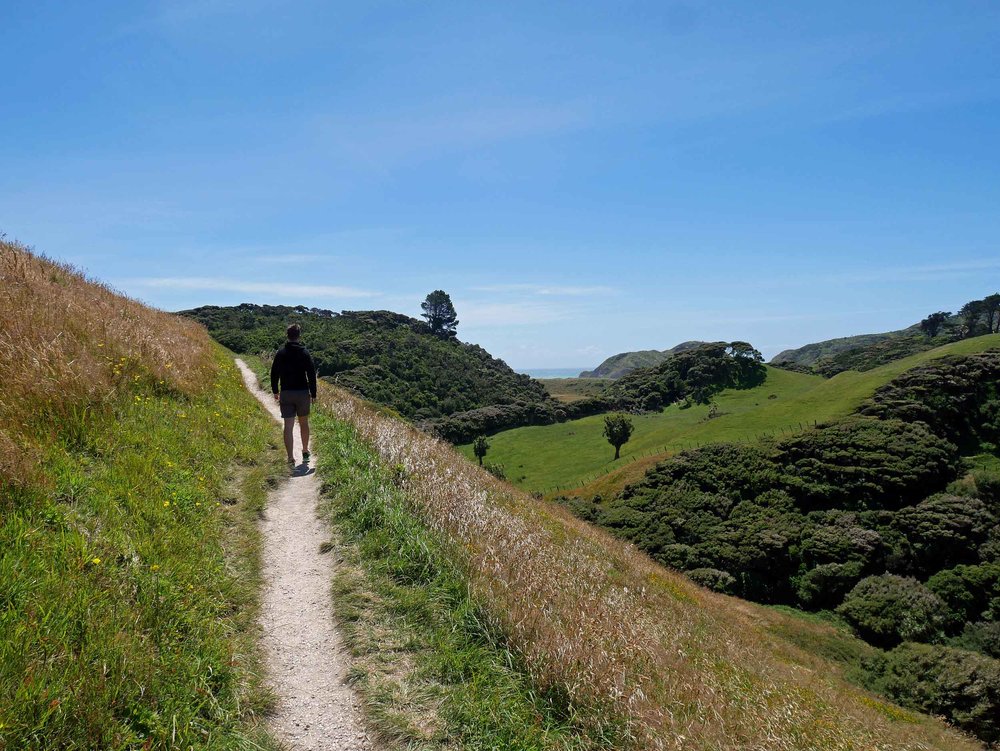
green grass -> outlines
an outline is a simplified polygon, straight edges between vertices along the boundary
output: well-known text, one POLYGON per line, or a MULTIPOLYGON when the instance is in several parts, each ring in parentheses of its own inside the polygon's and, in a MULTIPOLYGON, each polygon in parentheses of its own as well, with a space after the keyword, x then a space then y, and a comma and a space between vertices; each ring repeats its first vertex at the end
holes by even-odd
POLYGON ((538 379, 549 394, 557 400, 569 403, 585 398, 598 396, 604 392, 608 386, 614 382, 612 379, 602 378, 553 378, 549 379, 538 379))
MULTIPOLYGON (((684 409, 672 405, 659 414, 633 416, 635 431, 617 463, 613 461, 614 450, 603 437, 603 415, 553 425, 524 427, 500 433, 489 438, 491 447, 485 460, 504 465, 508 479, 525 489, 543 491, 579 487, 598 476, 646 456, 652 456, 716 442, 744 442, 757 440, 763 436, 795 433, 812 424, 840 418, 851 413, 878 388, 909 369, 949 354, 968 354, 1000 346, 1000 335, 989 335, 957 342, 912 356, 866 372, 846 371, 830 379, 768 367, 767 381, 758 388, 743 391, 729 390, 715 397, 721 416, 708 420, 709 406, 702 405, 684 409)), ((457 447, 472 460, 471 444, 457 447)))
POLYGON ((199 395, 187 397, 151 383, 137 383, 118 398, 109 412, 82 413, 78 422, 59 426, 42 461, 51 486, 17 490, 0 500, 0 718, 0 749, 253 749, 274 748, 257 723, 270 698, 261 683, 255 635, 259 580, 256 515, 263 506, 272 462, 272 427, 246 392, 231 362, 219 351, 217 381, 199 395))
POLYGON ((318 413, 313 422, 320 461, 318 468, 328 506, 326 512, 338 540, 333 548, 342 559, 334 585, 335 609, 354 657, 352 676, 363 698, 368 717, 392 742, 408 749, 467 749, 487 751, 614 748, 615 739, 593 737, 573 727, 567 719, 571 712, 560 697, 546 697, 537 693, 498 633, 491 632, 477 604, 470 599, 467 580, 434 534, 409 510, 402 467, 386 467, 373 449, 361 441, 349 424, 318 413))

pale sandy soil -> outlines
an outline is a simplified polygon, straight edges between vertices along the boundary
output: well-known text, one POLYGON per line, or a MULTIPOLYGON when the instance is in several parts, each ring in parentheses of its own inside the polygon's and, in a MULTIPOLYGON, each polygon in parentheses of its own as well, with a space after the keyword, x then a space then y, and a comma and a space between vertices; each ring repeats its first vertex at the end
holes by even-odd
MULTIPOLYGON (((358 698, 345 682, 349 659, 334 622, 330 589, 336 552, 320 553, 321 545, 331 539, 326 524, 318 518, 319 484, 315 471, 300 464, 287 480, 271 492, 261 528, 264 539, 262 566, 265 580, 261 621, 268 671, 268 682, 279 698, 276 712, 269 719, 270 731, 293 751, 374 751, 378 747, 364 725, 358 698)), ((247 387, 279 422, 279 409, 272 396, 259 388, 256 377, 243 361, 236 359, 247 387)), ((302 457, 298 425, 295 430, 295 457, 302 457)))

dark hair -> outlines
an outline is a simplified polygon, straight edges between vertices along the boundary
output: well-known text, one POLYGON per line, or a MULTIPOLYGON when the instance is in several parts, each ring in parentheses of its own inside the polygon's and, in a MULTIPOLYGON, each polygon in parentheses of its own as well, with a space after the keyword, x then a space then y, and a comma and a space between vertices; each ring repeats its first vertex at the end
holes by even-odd
POLYGON ((297 324, 292 324, 286 329, 287 338, 291 341, 296 341, 300 338, 301 332, 301 327, 297 324))

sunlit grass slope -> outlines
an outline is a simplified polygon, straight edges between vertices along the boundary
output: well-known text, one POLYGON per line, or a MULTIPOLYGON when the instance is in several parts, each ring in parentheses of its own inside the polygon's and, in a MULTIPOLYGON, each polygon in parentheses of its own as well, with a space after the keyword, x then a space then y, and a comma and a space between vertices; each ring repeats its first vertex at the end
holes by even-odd
POLYGON ((632 547, 578 520, 561 507, 537 500, 472 465, 447 446, 341 391, 323 388, 320 407, 348 427, 319 431, 336 479, 357 472, 367 480, 348 501, 353 523, 378 533, 370 543, 393 563, 388 573, 406 586, 435 580, 439 566, 454 567, 465 580, 457 601, 470 598, 466 616, 513 656, 513 666, 529 676, 539 695, 562 709, 566 723, 585 730, 593 748, 734 750, 739 749, 971 749, 980 747, 933 719, 901 710, 847 683, 838 665, 818 655, 816 645, 839 640, 828 627, 703 590, 680 575, 659 567, 632 547), (357 440, 375 450, 374 458, 349 445, 357 440), (811 632, 799 640, 784 637, 783 631, 798 635, 805 627, 811 632), (431 533, 432 543, 416 529, 412 520, 431 533))
POLYGON ((254 721, 268 701, 258 679, 254 629, 258 579, 254 515, 264 502, 267 465, 261 463, 272 428, 246 392, 232 364, 197 325, 151 310, 9 243, 0 246, 0 381, 4 386, 0 418, 0 749, 217 749, 270 747, 254 721))
MULTIPOLYGON (((754 441, 765 435, 791 434, 815 423, 839 418, 851 413, 875 390, 910 368, 949 354, 966 354, 1000 346, 1000 335, 988 335, 953 343, 864 372, 846 371, 830 379, 768 367, 767 382, 751 390, 728 390, 714 397, 720 413, 718 417, 708 420, 709 407, 701 404, 684 410, 674 405, 657 414, 634 416, 635 433, 622 450, 622 458, 614 463, 614 452, 603 436, 603 416, 599 415, 559 424, 519 428, 491 436, 487 461, 503 464, 508 478, 526 489, 543 491, 564 490, 586 486, 589 492, 613 492, 639 477, 664 454, 708 443, 754 441)), ((458 447, 467 456, 472 457, 471 445, 458 447)))

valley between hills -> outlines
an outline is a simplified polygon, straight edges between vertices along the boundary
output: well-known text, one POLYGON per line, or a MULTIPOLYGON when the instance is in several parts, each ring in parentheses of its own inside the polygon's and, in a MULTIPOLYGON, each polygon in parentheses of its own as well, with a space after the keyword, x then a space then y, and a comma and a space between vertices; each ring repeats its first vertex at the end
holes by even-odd
POLYGON ((12 242, 0 245, 4 321, 0 333, 7 398, 0 405, 0 749, 279 749, 276 715, 296 724, 293 694, 272 677, 262 641, 281 637, 261 614, 268 577, 268 530, 281 523, 280 490, 295 480, 281 465, 279 429, 246 387, 232 359, 238 354, 262 375, 289 322, 301 323, 321 377, 314 423, 322 545, 290 551, 311 562, 326 555, 332 619, 346 650, 350 703, 359 712, 347 748, 588 749, 982 749, 1000 740, 1000 338, 987 307, 930 335, 864 342, 878 351, 839 349, 822 356, 862 365, 833 372, 829 361, 766 363, 748 342, 702 342, 613 379, 546 385, 517 373, 485 350, 427 322, 385 311, 344 312, 283 306, 207 306, 176 315, 154 310, 12 242), (617 461, 601 430, 612 415, 634 426, 617 461))

